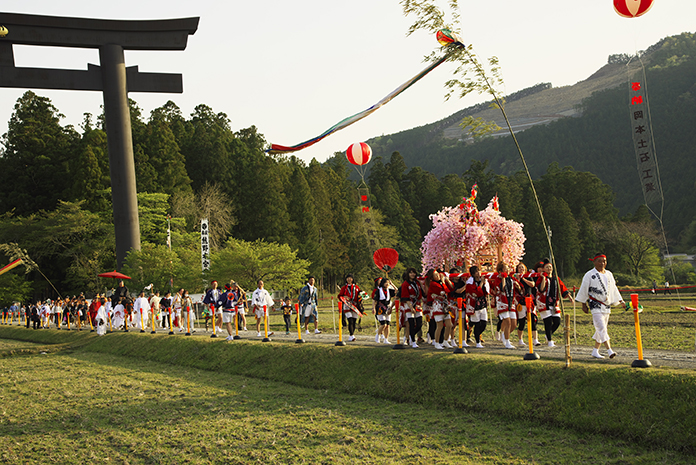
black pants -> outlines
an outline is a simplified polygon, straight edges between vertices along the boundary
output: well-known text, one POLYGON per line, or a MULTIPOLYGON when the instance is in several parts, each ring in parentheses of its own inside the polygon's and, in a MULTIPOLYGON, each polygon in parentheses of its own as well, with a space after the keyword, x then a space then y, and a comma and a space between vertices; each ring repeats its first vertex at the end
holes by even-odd
MULTIPOLYGON (((526 325, 527 317, 523 317, 525 318, 518 319, 518 324, 517 326, 519 331, 524 331, 526 327, 526 325)), ((537 332, 537 328, 538 318, 536 314, 532 313, 531 315, 532 321, 532 330, 537 332)))
MULTIPOLYGON (((435 336, 437 327, 437 322, 436 322, 434 317, 431 317, 430 321, 429 322, 428 333, 430 336, 431 340, 435 340, 435 336)), ((437 342, 441 344, 444 342, 444 336, 445 332, 443 329, 440 334, 439 340, 435 342, 437 342)))
POLYGON ((353 336, 356 329, 357 318, 347 318, 347 325, 349 332, 349 336, 353 336))
POLYGON ((412 342, 416 342, 416 337, 417 333, 421 330, 422 326, 422 315, 414 318, 408 318, 409 330, 410 337, 412 342))
POLYGON ((483 320, 473 324, 474 328, 474 334, 476 343, 480 343, 480 336, 482 335, 485 330, 487 326, 487 320, 483 320))
POLYGON ((284 321, 286 328, 286 332, 289 332, 291 323, 291 315, 287 314, 283 314, 284 321))
POLYGON ((557 330, 560 325, 561 320, 560 316, 551 316, 543 319, 545 332, 546 337, 547 341, 551 341, 553 333, 557 330))
POLYGON ((436 323, 434 317, 431 316, 428 326, 428 335, 430 336, 431 340, 434 340, 435 336, 436 328, 436 323))

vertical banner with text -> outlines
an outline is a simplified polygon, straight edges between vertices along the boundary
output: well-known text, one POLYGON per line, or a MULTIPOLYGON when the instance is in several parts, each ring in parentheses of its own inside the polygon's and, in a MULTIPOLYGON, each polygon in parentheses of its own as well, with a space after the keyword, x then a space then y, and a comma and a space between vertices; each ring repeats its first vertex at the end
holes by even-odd
POLYGON ((208 218, 201 220, 201 249, 202 271, 206 271, 210 269, 210 261, 209 256, 210 250, 209 235, 208 218))
POLYGON ((662 190, 655 155, 647 106, 647 94, 644 88, 644 83, 637 81, 630 81, 630 115, 632 130, 632 134, 637 161, 638 172, 646 205, 663 201, 662 190))

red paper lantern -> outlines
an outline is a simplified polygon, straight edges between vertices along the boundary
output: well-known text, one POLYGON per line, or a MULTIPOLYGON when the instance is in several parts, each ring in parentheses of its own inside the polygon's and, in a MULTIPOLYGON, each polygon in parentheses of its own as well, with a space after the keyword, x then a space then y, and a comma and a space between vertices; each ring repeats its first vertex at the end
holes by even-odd
POLYGON ((653 0, 614 0, 614 9, 621 17, 632 18, 641 16, 647 12, 651 7, 653 3, 653 0))
POLYGON ((347 149, 346 154, 348 161, 352 164, 357 166, 361 166, 366 164, 371 160, 372 151, 369 145, 363 142, 353 144, 347 149))

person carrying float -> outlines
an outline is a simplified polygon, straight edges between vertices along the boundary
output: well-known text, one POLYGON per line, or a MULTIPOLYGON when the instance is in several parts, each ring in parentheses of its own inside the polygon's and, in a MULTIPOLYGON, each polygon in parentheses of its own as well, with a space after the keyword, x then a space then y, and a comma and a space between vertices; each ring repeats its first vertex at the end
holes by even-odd
POLYGON ((490 293, 490 287, 488 281, 480 273, 478 266, 471 266, 469 269, 470 276, 466 282, 466 312, 469 316, 469 320, 474 327, 474 335, 476 343, 476 348, 483 348, 481 337, 487 326, 488 314, 488 297, 490 293))
POLYGON ((553 340, 553 335, 560 325, 561 319, 560 315, 561 311, 559 303, 560 298, 569 298, 570 293, 560 278, 553 276, 553 266, 549 259, 545 259, 540 263, 544 266, 536 281, 537 293, 537 308, 540 309, 539 313, 544 323, 546 339, 549 347, 556 347, 555 342, 553 340))
POLYGON ((422 302, 424 292, 418 279, 418 274, 415 268, 409 268, 405 274, 405 279, 400 288, 399 296, 401 305, 401 310, 406 319, 409 333, 409 342, 412 348, 418 348, 416 336, 421 329, 423 324, 423 313, 422 302))
POLYGON ((441 350, 445 348, 453 348, 447 340, 452 328, 451 318, 447 306, 448 296, 452 289, 452 282, 443 274, 434 269, 430 269, 426 274, 426 284, 427 288, 426 297, 427 301, 431 306, 431 318, 436 322, 436 328, 433 340, 433 345, 437 350, 441 350), (439 343, 444 328, 444 333, 443 342, 439 343))
MULTIPOLYGON (((455 340, 455 336, 459 322, 459 312, 465 312, 465 307, 460 309, 458 303, 460 297, 464 303, 466 296, 466 282, 469 276, 461 272, 456 267, 450 270, 449 278, 452 283, 452 289, 448 297, 448 307, 452 321, 451 338, 450 344, 454 347, 458 345, 455 340)), ((462 315, 461 321, 463 326, 462 331, 462 335, 469 330, 466 316, 462 315)), ((462 339, 462 347, 469 347, 468 343, 462 339)))
POLYGON ((524 333, 527 323, 531 324, 532 328, 533 346, 539 346, 537 327, 538 315, 534 304, 530 310, 531 322, 527 322, 527 316, 526 297, 531 296, 534 303, 534 296, 531 292, 535 290, 535 283, 533 278, 524 263, 519 262, 516 269, 516 273, 513 275, 513 279, 520 285, 515 287, 515 300, 517 312, 517 325, 519 345, 524 346, 528 345, 524 341, 524 333))
POLYGON ((490 286, 492 291, 496 296, 496 313, 501 322, 501 337, 503 344, 506 349, 515 349, 515 346, 511 344, 510 339, 511 332, 517 326, 517 312, 515 306, 515 288, 520 286, 508 273, 508 266, 503 262, 499 262, 496 268, 496 273, 490 278, 490 286))

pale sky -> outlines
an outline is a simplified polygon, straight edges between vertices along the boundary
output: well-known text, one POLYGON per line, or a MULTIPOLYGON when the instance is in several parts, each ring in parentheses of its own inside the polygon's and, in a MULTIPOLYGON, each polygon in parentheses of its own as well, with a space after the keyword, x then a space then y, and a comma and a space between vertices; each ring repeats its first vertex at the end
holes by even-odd
MULTIPOLYGON (((312 138, 344 118, 368 108, 425 67, 422 57, 439 47, 434 37, 422 31, 406 38, 406 32, 414 17, 404 18, 398 0, 356 0, 337 2, 329 0, 205 1, 108 1, 2 0, 1 12, 113 19, 162 19, 200 16, 200 25, 183 52, 126 52, 126 66, 139 65, 140 71, 182 73, 184 94, 129 94, 139 103, 145 116, 168 100, 175 101, 187 118, 196 105, 203 103, 229 116, 233 131, 255 125, 269 143, 291 146, 312 138)), ((476 53, 483 58, 498 56, 505 81, 504 93, 511 93, 541 82, 551 82, 555 88, 584 80, 606 63, 608 55, 645 49, 663 37, 696 30, 696 2, 685 0, 656 0, 651 10, 641 18, 625 19, 614 13, 612 1, 514 0, 482 1, 460 0, 462 41, 473 44, 476 53)), ((447 62, 371 116, 295 154, 306 161, 316 158, 321 161, 357 142, 431 123, 488 98, 476 95, 444 102, 444 82, 451 77, 453 66, 447 62)), ((16 66, 75 69, 86 69, 88 63, 99 64, 97 50, 14 46, 16 66)), ((78 126, 84 112, 99 114, 103 96, 98 92, 34 90, 37 94, 48 97, 66 117, 62 123, 78 126)), ((14 105, 24 89, 0 89, 0 133, 5 133, 14 105)))

